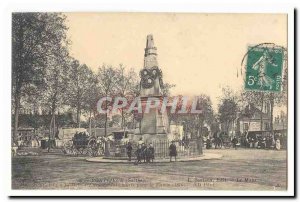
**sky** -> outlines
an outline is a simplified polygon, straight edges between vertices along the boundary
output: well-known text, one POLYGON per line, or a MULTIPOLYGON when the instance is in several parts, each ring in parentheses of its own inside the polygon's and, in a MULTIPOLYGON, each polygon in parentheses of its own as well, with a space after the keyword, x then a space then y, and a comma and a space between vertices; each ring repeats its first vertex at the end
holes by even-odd
POLYGON ((72 41, 71 50, 71 55, 95 71, 100 66, 104 64, 116 66, 122 64, 128 68, 134 68, 138 73, 143 67, 144 51, 147 34, 153 34, 154 42, 157 49, 159 66, 163 73, 163 81, 177 85, 172 90, 172 95, 198 95, 203 93, 210 96, 215 110, 218 105, 218 99, 222 94, 222 87, 227 86, 236 91, 243 88, 243 75, 237 76, 237 72, 241 73, 241 62, 248 46, 268 42, 287 47, 287 15, 281 14, 228 14, 156 13, 67 13, 68 38, 72 41))

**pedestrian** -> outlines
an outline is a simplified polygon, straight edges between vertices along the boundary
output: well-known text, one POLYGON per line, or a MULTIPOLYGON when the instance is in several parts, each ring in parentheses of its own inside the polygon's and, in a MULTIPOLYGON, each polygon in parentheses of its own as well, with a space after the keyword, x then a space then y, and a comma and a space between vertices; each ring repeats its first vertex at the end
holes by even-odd
POLYGON ((155 153, 155 150, 151 142, 149 145, 148 151, 149 151, 148 155, 149 153, 149 157, 152 163, 153 163, 155 156, 154 157, 155 153))
POLYGON ((12 156, 16 156, 17 155, 17 151, 18 147, 15 143, 13 143, 12 150, 12 156))
POLYGON ((250 144, 250 148, 254 148, 254 139, 252 138, 251 137, 249 142, 250 144))
POLYGON ((233 148, 236 149, 237 149, 237 145, 238 141, 236 137, 234 135, 234 138, 232 140, 233 148))
POLYGON ((176 162, 177 151, 176 146, 173 140, 170 146, 169 145, 169 149, 170 163, 172 161, 172 157, 174 157, 176 162))
POLYGON ((212 147, 210 138, 208 137, 206 141, 206 149, 210 149, 212 147))
POLYGON ((146 143, 142 143, 141 149, 142 151, 142 157, 144 161, 145 164, 146 161, 146 154, 147 150, 146 152, 147 146, 144 144, 146 143))
POLYGON ((275 146, 276 150, 280 150, 280 146, 281 147, 279 138, 277 138, 275 142, 275 146))
POLYGON ((150 147, 149 145, 145 147, 147 148, 144 149, 144 157, 146 161, 146 163, 150 163, 151 154, 150 147))
POLYGON ((275 139, 276 138, 272 137, 272 147, 271 145, 272 149, 276 149, 276 144, 275 139))
POLYGON ((126 149, 127 151, 128 161, 131 161, 132 153, 132 148, 133 150, 131 143, 132 142, 128 142, 126 149))
POLYGON ((270 137, 268 135, 266 138, 266 145, 265 149, 270 149, 271 142, 270 141, 270 137))
POLYGON ((141 163, 143 153, 142 155, 143 152, 142 151, 141 145, 138 145, 138 148, 135 153, 137 158, 136 157, 135 165, 139 165, 137 164, 141 163))

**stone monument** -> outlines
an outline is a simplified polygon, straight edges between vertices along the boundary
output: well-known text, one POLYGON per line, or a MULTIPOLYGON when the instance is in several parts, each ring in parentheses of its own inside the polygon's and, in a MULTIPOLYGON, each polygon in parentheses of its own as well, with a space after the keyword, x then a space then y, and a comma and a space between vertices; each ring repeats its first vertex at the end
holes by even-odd
POLYGON ((167 140, 170 129, 169 128, 169 122, 167 112, 161 112, 160 108, 156 107, 150 108, 149 112, 145 112, 145 106, 148 104, 153 104, 153 99, 159 100, 160 104, 162 103, 163 97, 162 89, 163 87, 162 72, 158 65, 157 58, 157 49, 154 45, 153 35, 148 35, 146 45, 144 57, 144 68, 140 72, 140 76, 141 80, 140 85, 140 95, 143 108, 143 113, 142 113, 138 128, 136 131, 135 139, 142 137, 144 141, 161 140, 167 140))

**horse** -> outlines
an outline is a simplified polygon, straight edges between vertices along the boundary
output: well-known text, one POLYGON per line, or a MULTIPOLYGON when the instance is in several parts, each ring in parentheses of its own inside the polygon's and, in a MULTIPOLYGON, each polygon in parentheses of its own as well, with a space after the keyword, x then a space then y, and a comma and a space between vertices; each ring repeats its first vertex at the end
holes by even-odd
POLYGON ((215 144, 215 149, 220 148, 222 148, 223 144, 223 142, 221 138, 219 137, 215 137, 213 140, 214 146, 215 144))

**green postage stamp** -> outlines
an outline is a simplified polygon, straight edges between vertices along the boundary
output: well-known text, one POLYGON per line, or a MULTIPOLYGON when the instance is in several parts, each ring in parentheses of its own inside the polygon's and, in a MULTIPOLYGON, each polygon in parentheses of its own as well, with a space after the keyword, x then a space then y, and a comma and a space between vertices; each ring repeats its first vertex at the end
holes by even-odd
POLYGON ((255 90, 273 92, 281 92, 282 75, 283 57, 283 52, 282 48, 255 47, 249 47, 247 60, 246 69, 245 89, 250 90, 255 90))

